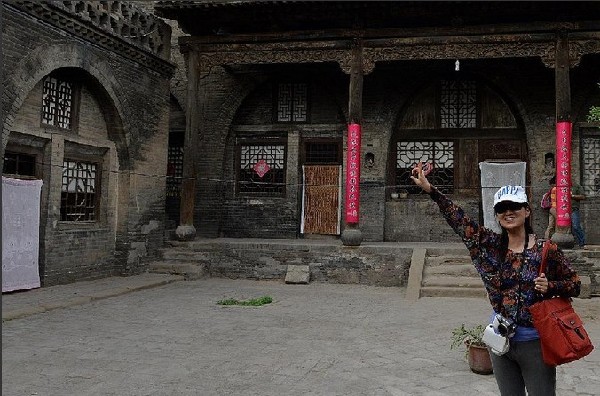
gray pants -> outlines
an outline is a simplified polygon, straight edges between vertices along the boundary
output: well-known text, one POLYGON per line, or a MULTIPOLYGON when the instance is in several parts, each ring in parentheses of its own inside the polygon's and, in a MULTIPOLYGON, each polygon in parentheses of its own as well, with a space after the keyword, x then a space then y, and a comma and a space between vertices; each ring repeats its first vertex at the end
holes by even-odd
POLYGON ((553 396, 556 392, 556 368, 548 366, 543 362, 541 348, 540 340, 532 340, 534 341, 516 342, 510 342, 510 351, 500 357, 491 352, 493 370, 500 392, 501 396, 526 396, 525 388, 529 396, 553 396))

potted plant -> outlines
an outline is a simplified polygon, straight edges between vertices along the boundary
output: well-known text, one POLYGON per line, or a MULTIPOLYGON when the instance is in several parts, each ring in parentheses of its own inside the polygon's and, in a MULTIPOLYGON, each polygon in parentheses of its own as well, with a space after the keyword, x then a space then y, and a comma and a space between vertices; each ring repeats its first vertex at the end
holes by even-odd
POLYGON ((486 326, 481 324, 467 328, 464 323, 459 327, 452 330, 452 337, 451 350, 461 345, 465 345, 466 349, 465 354, 472 372, 485 375, 490 374, 493 372, 489 351, 482 339, 484 331, 486 326))

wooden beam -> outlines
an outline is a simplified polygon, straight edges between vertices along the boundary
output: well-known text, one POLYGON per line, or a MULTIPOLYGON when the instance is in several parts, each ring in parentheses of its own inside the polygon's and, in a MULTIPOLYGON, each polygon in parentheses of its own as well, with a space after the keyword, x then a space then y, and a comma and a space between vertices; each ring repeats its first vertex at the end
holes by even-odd
POLYGON ((557 35, 556 44, 555 84, 556 100, 556 121, 570 121, 571 117, 571 103, 570 80, 569 71, 570 73, 569 47, 568 38, 566 32, 561 32, 557 35))
POLYGON ((362 104, 363 82, 363 56, 362 58, 363 49, 361 43, 357 43, 352 49, 352 55, 350 75, 349 94, 349 123, 353 123, 362 124, 362 104))
POLYGON ((535 22, 524 24, 495 24, 475 26, 453 27, 364 29, 341 29, 313 30, 286 32, 266 32, 247 34, 237 34, 202 36, 181 36, 180 40, 197 43, 197 45, 206 44, 219 44, 275 42, 350 40, 358 36, 365 40, 365 44, 370 40, 397 38, 426 38, 434 36, 440 37, 463 36, 475 37, 480 36, 494 36, 498 35, 519 36, 522 41, 537 35, 545 35, 558 30, 567 30, 571 32, 584 32, 597 33, 600 28, 600 21, 592 21, 562 22, 535 22))
POLYGON ((181 240, 193 240, 197 234, 194 225, 195 190, 196 184, 196 154, 198 150, 196 146, 198 130, 197 119, 198 121, 198 86, 200 69, 198 62, 198 54, 194 51, 187 52, 187 61, 188 65, 187 72, 188 83, 187 90, 186 117, 186 125, 184 145, 183 168, 183 176, 181 189, 180 218, 180 224, 176 231, 177 237, 181 240))

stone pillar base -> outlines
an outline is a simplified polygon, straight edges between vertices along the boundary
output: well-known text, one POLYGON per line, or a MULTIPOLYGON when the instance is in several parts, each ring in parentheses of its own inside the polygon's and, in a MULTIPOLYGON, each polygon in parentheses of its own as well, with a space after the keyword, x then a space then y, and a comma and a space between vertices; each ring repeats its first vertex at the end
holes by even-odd
POLYGON ((559 229, 553 234, 551 238, 552 242, 556 243, 561 249, 572 249, 574 246, 574 238, 567 227, 566 229, 559 229))
POLYGON ((175 232, 178 240, 183 241, 190 241, 195 239, 196 235, 196 230, 194 226, 192 225, 179 225, 176 230, 175 232))
POLYGON ((341 240, 345 246, 360 246, 362 239, 362 233, 360 229, 349 226, 347 226, 344 230, 341 235, 341 240))

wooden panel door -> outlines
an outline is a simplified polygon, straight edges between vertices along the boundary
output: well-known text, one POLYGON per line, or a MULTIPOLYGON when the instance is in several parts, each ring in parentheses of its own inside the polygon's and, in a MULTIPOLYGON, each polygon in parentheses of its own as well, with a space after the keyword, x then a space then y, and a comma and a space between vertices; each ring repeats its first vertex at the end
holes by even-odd
POLYGON ((301 232, 305 234, 316 234, 339 235, 340 231, 341 175, 341 166, 337 165, 305 165, 303 168, 303 216, 301 224, 301 232))

